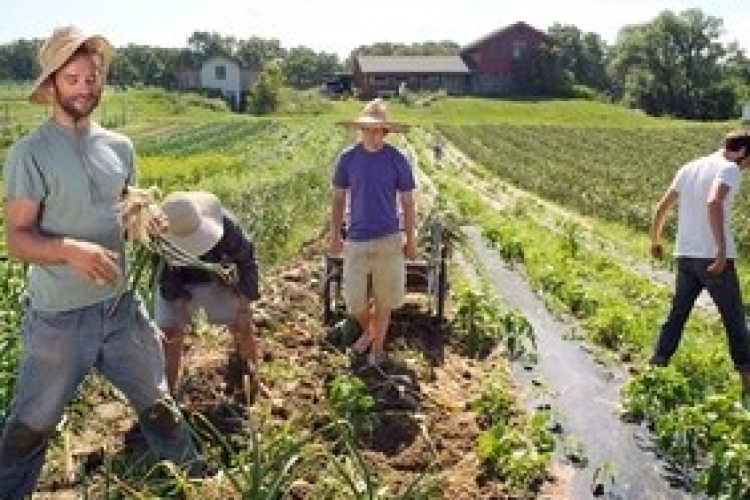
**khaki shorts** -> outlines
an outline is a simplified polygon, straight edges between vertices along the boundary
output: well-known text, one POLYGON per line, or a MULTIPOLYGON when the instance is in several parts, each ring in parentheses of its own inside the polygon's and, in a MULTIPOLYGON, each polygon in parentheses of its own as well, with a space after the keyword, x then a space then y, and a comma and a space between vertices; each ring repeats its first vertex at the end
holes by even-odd
POLYGON ((343 276, 345 301, 347 306, 347 312, 352 315, 359 315, 365 311, 368 305, 368 299, 372 298, 377 306, 382 308, 395 309, 403 305, 405 294, 405 259, 403 251, 403 242, 401 232, 378 239, 369 241, 347 241, 344 252, 343 276), (371 282, 368 288, 368 276, 371 276, 371 282))
MULTIPOLYGON (((189 302, 189 308, 192 319, 199 310, 205 311, 208 323, 214 325, 226 325, 235 321, 239 304, 239 296, 232 288, 215 283, 207 283, 187 286, 193 298, 189 302)), ((179 320, 169 302, 164 299, 157 290, 154 302, 154 318, 157 325, 162 328, 181 328, 188 325, 179 325, 179 320)))

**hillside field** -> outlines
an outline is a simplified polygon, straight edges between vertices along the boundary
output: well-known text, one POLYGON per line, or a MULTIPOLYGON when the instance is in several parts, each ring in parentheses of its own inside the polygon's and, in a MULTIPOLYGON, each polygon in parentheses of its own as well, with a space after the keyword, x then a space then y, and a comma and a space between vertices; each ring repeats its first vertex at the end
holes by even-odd
MULTIPOLYGON (((461 227, 476 227, 486 242, 570 328, 575 341, 584 341, 606 370, 627 372, 621 408, 624 417, 646 423, 661 454, 684 468, 688 490, 723 499, 750 492, 749 416, 736 405, 738 393, 717 315, 701 310, 688 322, 690 334, 672 366, 660 372, 643 369, 657 327, 669 304, 671 261, 653 262, 647 257, 650 210, 678 167, 687 160, 714 150, 723 134, 740 122, 700 123, 653 117, 612 104, 580 100, 507 100, 414 96, 407 104, 394 99, 388 107, 393 119, 413 124, 411 133, 391 137, 418 169, 422 199, 421 227, 437 216, 453 249, 447 266, 450 286, 445 320, 434 319, 425 296, 411 296, 407 307, 397 313, 388 338, 389 361, 381 370, 364 367, 347 351, 351 340, 321 321, 321 291, 332 165, 338 152, 354 138, 334 122, 358 116, 361 101, 329 101, 314 93, 287 93, 281 113, 262 117, 230 114, 220 102, 153 89, 108 90, 96 119, 132 138, 138 153, 139 184, 162 190, 206 189, 217 193, 238 216, 254 240, 264 281, 255 313, 264 351, 260 372, 272 395, 240 408, 225 399, 227 335, 199 322, 188 346, 180 399, 217 474, 198 484, 143 457, 143 450, 123 446, 122 435, 134 418, 121 395, 95 375, 85 383, 54 438, 40 484, 44 498, 285 498, 420 499, 571 498, 569 470, 610 487, 618 478, 601 479, 607 464, 579 465, 570 449, 575 435, 561 433, 553 396, 513 378, 514 365, 534 374, 535 334, 523 313, 509 306, 488 287, 491 275, 461 237, 461 227), (445 142, 445 157, 436 161, 430 147, 438 134, 445 142), (223 428, 227 411, 236 413, 238 426, 223 428), (552 404, 529 405, 534 396, 552 404)), ((8 407, 20 348, 22 270, 18 262, 2 261, 0 336, 0 411, 8 407)), ((0 85, 0 160, 13 140, 44 118, 48 110, 24 103, 23 86, 0 85)), ((742 255, 750 255, 750 204, 745 180, 734 220, 742 255)), ((743 290, 750 284, 750 268, 739 262, 743 290)), ((151 296, 147 278, 138 284, 145 299, 151 296)))

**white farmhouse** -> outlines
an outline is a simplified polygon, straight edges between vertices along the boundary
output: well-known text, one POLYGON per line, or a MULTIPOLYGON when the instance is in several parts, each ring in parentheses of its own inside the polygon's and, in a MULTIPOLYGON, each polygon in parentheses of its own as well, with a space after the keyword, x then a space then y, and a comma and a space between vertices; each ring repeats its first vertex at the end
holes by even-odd
POLYGON ((176 72, 178 90, 218 90, 234 111, 244 109, 245 97, 257 78, 259 71, 241 66, 239 61, 229 57, 215 56, 204 61, 199 69, 181 69, 176 72))

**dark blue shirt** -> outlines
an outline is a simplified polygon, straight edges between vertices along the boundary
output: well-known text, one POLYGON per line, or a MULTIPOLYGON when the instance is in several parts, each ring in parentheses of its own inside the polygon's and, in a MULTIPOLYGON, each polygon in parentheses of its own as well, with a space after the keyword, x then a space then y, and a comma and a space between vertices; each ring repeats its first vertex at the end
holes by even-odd
MULTIPOLYGON (((236 265, 238 274, 237 292, 251 300, 259 299, 258 269, 254 253, 254 246, 245 233, 230 213, 225 210, 223 218, 223 225, 224 231, 222 237, 212 249, 200 256, 200 260, 210 263, 231 263, 236 265)), ((168 301, 179 299, 191 300, 192 296, 188 287, 192 285, 210 283, 217 280, 221 284, 225 283, 214 273, 200 269, 181 266, 172 266, 161 258, 158 264, 158 282, 159 290, 163 298, 168 301)))
POLYGON ((340 153, 333 179, 334 187, 348 190, 350 214, 347 229, 347 238, 356 241, 367 241, 397 233, 400 229, 400 222, 397 197, 399 192, 408 192, 414 190, 416 186, 413 174, 407 158, 395 147, 386 142, 380 150, 374 152, 368 151, 359 142, 340 153))

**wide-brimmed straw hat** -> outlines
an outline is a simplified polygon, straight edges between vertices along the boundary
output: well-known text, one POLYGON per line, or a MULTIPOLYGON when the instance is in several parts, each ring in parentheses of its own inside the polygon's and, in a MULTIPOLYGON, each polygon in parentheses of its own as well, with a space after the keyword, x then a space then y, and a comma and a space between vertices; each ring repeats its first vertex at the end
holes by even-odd
POLYGON ((168 229, 164 236, 170 242, 195 256, 200 256, 208 252, 219 242, 224 232, 222 207, 218 197, 211 193, 200 191, 182 191, 172 193, 165 198, 162 204, 162 208, 168 220, 168 229))
POLYGON ((104 36, 86 34, 74 26, 67 26, 55 29, 49 39, 44 42, 38 51, 38 61, 41 68, 40 75, 34 83, 28 97, 31 102, 41 104, 50 104, 52 100, 52 90, 48 80, 57 71, 62 67, 81 46, 86 46, 100 57, 102 77, 105 75, 113 54, 113 47, 104 36))
POLYGON ((387 112, 386 104, 382 99, 378 98, 367 103, 363 108, 358 118, 353 120, 340 121, 336 124, 351 128, 382 128, 390 132, 405 132, 409 130, 409 125, 402 123, 389 120, 387 112))

